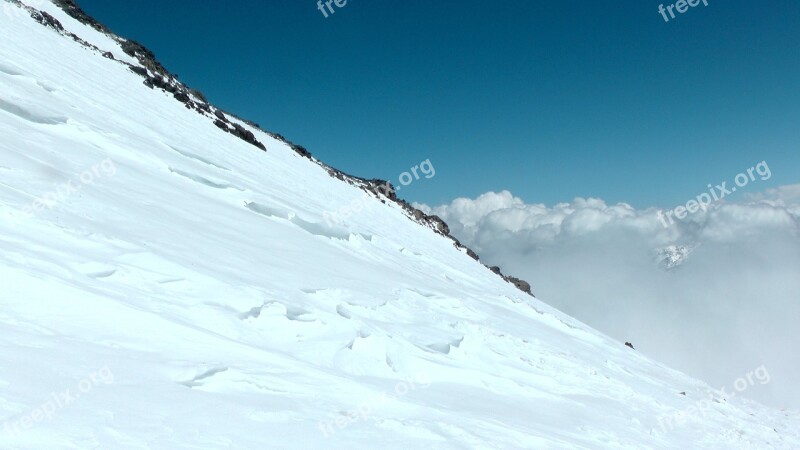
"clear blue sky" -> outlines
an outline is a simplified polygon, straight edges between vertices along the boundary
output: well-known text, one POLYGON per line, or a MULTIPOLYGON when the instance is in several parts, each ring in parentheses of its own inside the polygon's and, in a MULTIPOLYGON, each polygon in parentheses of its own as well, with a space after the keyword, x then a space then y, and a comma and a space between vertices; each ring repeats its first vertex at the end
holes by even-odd
POLYGON ((354 175, 391 179, 429 157, 437 170, 435 178, 415 183, 402 193, 408 199, 437 205, 459 196, 475 196, 490 190, 508 189, 528 202, 552 204, 579 196, 598 196, 610 202, 625 201, 638 207, 678 205, 704 191, 706 184, 728 180, 759 161, 767 160, 774 177, 746 188, 753 191, 800 180, 800 1, 710 0, 666 23, 658 12, 659 0, 573 1, 510 0, 506 1, 352 0, 325 19, 314 0, 244 0, 229 2, 186 0, 78 0, 87 11, 122 35, 139 41, 152 49, 165 66, 219 105, 307 147, 319 158, 354 175))

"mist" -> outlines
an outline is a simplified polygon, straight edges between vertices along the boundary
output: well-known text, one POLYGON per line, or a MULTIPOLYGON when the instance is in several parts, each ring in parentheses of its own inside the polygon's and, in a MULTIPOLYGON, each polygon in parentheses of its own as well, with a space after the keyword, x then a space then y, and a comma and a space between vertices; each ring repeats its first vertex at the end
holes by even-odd
POLYGON ((667 228, 661 223, 656 209, 638 210, 626 204, 608 205, 600 199, 579 199, 550 207, 528 204, 508 192, 488 193, 474 199, 457 199, 450 204, 437 207, 418 206, 442 217, 450 226, 453 234, 480 254, 483 261, 530 282, 537 297, 619 341, 633 343, 636 350, 721 389, 779 408, 800 408, 800 390, 795 382, 800 365, 800 355, 795 347, 800 337, 800 185, 790 185, 746 197, 739 203, 720 202, 667 228), (770 377, 739 392, 732 388, 735 381, 763 366, 770 377), (673 266, 663 259, 665 254, 678 255, 673 266))

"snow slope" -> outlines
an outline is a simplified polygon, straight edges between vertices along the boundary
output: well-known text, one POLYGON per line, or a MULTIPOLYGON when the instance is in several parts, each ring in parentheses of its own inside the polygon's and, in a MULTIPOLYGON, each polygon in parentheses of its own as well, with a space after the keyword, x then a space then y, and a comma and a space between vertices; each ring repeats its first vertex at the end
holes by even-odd
POLYGON ((0 412, 2 449, 499 448, 800 448, 800 418, 797 413, 770 410, 734 394, 712 395, 711 387, 654 362, 517 290, 455 247, 452 241, 408 219, 403 209, 332 177, 324 169, 263 132, 250 128, 267 153, 222 130, 160 89, 150 89, 123 63, 100 56, 108 50, 119 60, 128 61, 116 41, 72 19, 50 3, 37 4, 70 31, 101 49, 95 52, 23 14, 7 13, 17 6, 7 2, 0 18, 0 412), (367 207, 336 226, 326 224, 322 214, 361 199, 367 207))

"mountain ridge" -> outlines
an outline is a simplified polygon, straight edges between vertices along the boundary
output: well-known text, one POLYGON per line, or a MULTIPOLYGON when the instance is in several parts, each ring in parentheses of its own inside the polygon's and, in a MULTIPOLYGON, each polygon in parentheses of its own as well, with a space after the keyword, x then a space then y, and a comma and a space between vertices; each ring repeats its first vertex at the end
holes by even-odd
POLYGON ((411 220, 400 205, 337 179, 284 142, 225 114, 227 119, 252 131, 268 152, 212 125, 215 119, 196 114, 166 91, 143 86, 142 77, 104 56, 140 65, 113 40, 46 1, 36 6, 99 52, 40 25, 48 16, 0 17, 0 216, 0 238, 0 449, 129 448, 133 449, 220 448, 799 448, 798 413, 766 408, 741 396, 709 395, 721 391, 648 358, 641 344, 634 350, 515 288, 473 261, 449 239, 411 220), (341 224, 327 224, 321 212, 357 201, 371 205, 341 224))
MULTIPOLYGON (((265 151, 268 149, 248 130, 241 124, 229 120, 226 114, 289 145, 295 152, 321 166, 333 177, 373 194, 378 195, 401 206, 407 213, 409 218, 452 240, 455 247, 463 251, 476 261, 480 262, 479 255, 463 244, 450 233, 449 226, 437 215, 429 215, 397 196, 395 187, 387 180, 362 178, 348 174, 317 159, 304 147, 290 141, 280 134, 264 130, 258 124, 221 109, 211 104, 201 92, 191 88, 181 81, 158 61, 154 53, 143 45, 133 40, 117 35, 106 26, 85 12, 75 0, 53 0, 53 3, 74 19, 103 33, 120 43, 123 52, 139 61, 140 67, 121 60, 135 73, 143 77, 145 86, 160 89, 173 95, 176 100, 200 114, 213 120, 215 126, 265 151)), ((47 13, 23 4, 18 0, 9 0, 28 10, 34 19, 47 26, 74 39, 82 45, 100 52, 97 47, 83 40, 74 34, 66 32, 58 20, 47 13)), ((482 265, 522 291, 534 297, 530 283, 517 277, 503 274, 501 267, 482 265)), ((110 59, 114 59, 113 53, 107 52, 102 55, 110 59)))

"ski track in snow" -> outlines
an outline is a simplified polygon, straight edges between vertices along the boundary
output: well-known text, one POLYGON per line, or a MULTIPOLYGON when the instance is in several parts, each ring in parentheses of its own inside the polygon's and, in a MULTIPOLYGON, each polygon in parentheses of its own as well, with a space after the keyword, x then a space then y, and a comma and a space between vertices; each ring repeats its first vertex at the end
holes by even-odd
MULTIPOLYGON (((452 242, 407 219, 398 207, 368 196, 373 205, 338 225, 327 225, 322 214, 366 197, 364 192, 328 176, 324 170, 261 131, 252 130, 269 149, 266 153, 224 132, 165 93, 149 89, 121 63, 106 59, 24 16, 0 15, 0 305, 0 421, 12 427, 27 417, 32 426, 16 432, 0 429, 0 449, 147 448, 501 448, 800 448, 798 413, 772 410, 741 398, 716 401, 706 414, 688 414, 685 423, 663 430, 658 419, 686 410, 707 397, 710 387, 654 362, 519 291, 452 246, 452 242), (20 213, 27 205, 110 157, 117 169, 32 214, 20 213), (82 381, 93 387, 47 417, 32 416, 58 391, 78 391, 82 381), (91 378, 104 366, 113 373, 113 382, 99 383, 91 378)), ((132 62, 112 39, 73 20, 52 4, 40 5, 70 30, 120 59, 132 62)))

